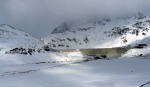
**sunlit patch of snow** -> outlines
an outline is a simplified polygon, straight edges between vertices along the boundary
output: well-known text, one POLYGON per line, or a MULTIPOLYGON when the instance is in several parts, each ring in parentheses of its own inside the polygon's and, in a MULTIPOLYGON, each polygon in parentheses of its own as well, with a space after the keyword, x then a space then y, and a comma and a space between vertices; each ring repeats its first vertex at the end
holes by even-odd
POLYGON ((139 57, 145 58, 149 58, 150 56, 150 48, 148 46, 147 48, 139 49, 131 49, 124 54, 123 53, 122 58, 129 58, 134 57, 132 58, 137 57, 141 58, 139 57))
POLYGON ((75 62, 76 61, 83 60, 83 54, 81 52, 77 51, 73 52, 61 52, 54 58, 58 61, 70 61, 75 62))

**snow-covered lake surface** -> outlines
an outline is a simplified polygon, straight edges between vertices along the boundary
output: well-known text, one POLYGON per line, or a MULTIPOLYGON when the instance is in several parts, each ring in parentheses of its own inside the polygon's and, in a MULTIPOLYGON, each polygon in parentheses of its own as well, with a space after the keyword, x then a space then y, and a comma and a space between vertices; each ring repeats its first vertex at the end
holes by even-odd
POLYGON ((123 58, 108 60, 94 60, 86 62, 78 63, 72 63, 74 62, 83 60, 82 55, 78 53, 73 53, 73 55, 79 55, 73 57, 68 54, 64 55, 59 54, 46 54, 43 56, 38 55, 30 57, 31 56, 13 55, 1 55, 0 60, 0 87, 141 87, 149 87, 150 85, 150 84, 149 84, 142 86, 140 85, 146 84, 144 83, 150 82, 150 60, 147 56, 146 58, 142 57, 123 58), (42 59, 40 58, 43 57, 42 59), (59 61, 57 60, 60 59, 59 61))

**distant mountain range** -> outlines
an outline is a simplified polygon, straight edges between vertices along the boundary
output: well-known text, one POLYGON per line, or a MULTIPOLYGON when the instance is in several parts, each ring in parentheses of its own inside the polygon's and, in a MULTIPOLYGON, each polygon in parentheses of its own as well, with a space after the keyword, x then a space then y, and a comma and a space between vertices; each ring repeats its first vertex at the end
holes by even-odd
POLYGON ((137 14, 132 14, 124 16, 116 17, 96 17, 83 20, 77 21, 66 22, 59 26, 54 29, 48 37, 44 38, 44 41, 49 47, 54 48, 104 48, 113 47, 128 46, 132 46, 141 43, 147 43, 149 39, 150 33, 150 18, 141 13, 135 13, 137 14))
POLYGON ((35 38, 29 34, 26 33, 21 30, 15 28, 5 24, 1 24, 0 27, 0 49, 10 49, 22 47, 23 48, 30 48, 34 49, 39 48, 46 46, 50 48, 103 48, 114 47, 129 46, 133 46, 137 44, 141 43, 149 45, 150 41, 149 42, 150 30, 150 18, 141 13, 136 13, 138 14, 132 14, 124 16, 116 17, 95 17, 87 19, 82 20, 65 22, 60 25, 53 30, 48 37, 42 39, 42 40, 35 38))

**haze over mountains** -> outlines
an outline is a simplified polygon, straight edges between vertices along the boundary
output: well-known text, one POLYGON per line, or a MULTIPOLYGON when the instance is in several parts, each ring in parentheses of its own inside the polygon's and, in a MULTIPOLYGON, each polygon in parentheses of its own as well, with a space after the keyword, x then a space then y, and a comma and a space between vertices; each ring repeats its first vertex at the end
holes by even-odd
MULTIPOLYGON (((43 87, 79 87, 114 87, 136 87, 149 86, 150 77, 150 68, 149 70, 150 62, 150 17, 140 13, 131 14, 115 17, 103 16, 96 16, 84 19, 67 21, 58 26, 45 38, 38 39, 27 33, 21 30, 6 24, 1 24, 0 27, 0 82, 0 87, 12 87, 10 86, 19 87, 38 87, 36 86, 43 87), (111 58, 107 55, 109 55, 106 50, 106 55, 86 55, 79 50, 81 48, 86 50, 86 48, 95 48, 99 50, 99 48, 113 48, 115 47, 133 48, 127 51, 127 52, 119 54, 119 56, 111 58), (76 49, 72 52, 63 52, 57 50, 61 49, 72 49, 76 49), (139 45, 144 45, 142 47, 139 45)), ((33 32, 38 32, 37 30, 33 32)), ((117 53, 117 51, 114 52, 117 53)))
POLYGON ((22 31, 8 25, 4 24, 0 26, 1 32, 1 36, 0 40, 2 45, 1 44, 1 48, 5 47, 7 48, 20 47, 31 48, 42 47, 46 45, 50 48, 97 48, 116 47, 134 45, 137 43, 143 43, 147 44, 147 41, 149 41, 150 18, 147 16, 141 13, 135 13, 137 14, 133 14, 115 17, 95 17, 86 19, 78 20, 74 20, 65 22, 61 25, 57 27, 51 32, 50 31, 50 35, 45 38, 39 39, 35 38, 32 36, 22 31))
POLYGON ((49 46, 52 48, 99 48, 118 47, 132 45, 143 43, 148 43, 145 41, 148 41, 150 25, 150 18, 141 13, 136 13, 138 14, 132 14, 124 16, 114 17, 95 17, 90 19, 80 20, 76 21, 66 22, 59 26, 55 28, 47 38, 44 38, 44 42, 49 46))
POLYGON ((0 87, 150 87, 150 41, 150 0, 0 0, 0 87))
POLYGON ((1 0, 0 7, 0 12, 1 10, 0 17, 0 24, 7 24, 23 30, 24 31, 31 34, 36 37, 41 38, 45 37, 56 27, 62 23, 62 21, 68 20, 73 18, 75 19, 79 19, 85 17, 91 17, 97 15, 97 16, 102 15, 106 15, 113 16, 121 14, 126 14, 140 11, 141 12, 147 15, 150 15, 149 9, 150 7, 149 2, 150 4, 150 1, 148 0, 102 0, 77 0, 73 1, 67 0, 36 0, 36 2, 33 0, 12 0, 14 1, 8 0, 1 0), (37 31, 39 32, 34 32, 37 31))

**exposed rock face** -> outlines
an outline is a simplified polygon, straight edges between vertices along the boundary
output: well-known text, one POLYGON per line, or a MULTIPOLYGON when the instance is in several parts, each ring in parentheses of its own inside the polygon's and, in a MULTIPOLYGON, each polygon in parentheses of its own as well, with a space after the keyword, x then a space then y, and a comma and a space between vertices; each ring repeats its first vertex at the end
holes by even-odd
MULTIPOLYGON (((53 30, 51 34, 46 38, 44 38, 44 42, 51 48, 91 48, 112 47, 125 46, 130 45, 134 45, 136 40, 139 43, 144 42, 138 39, 142 38, 144 38, 143 39, 149 36, 150 22, 150 18, 149 18, 141 13, 136 13, 138 14, 126 15, 128 16, 123 16, 112 18, 108 17, 102 18, 97 17, 90 19, 80 21, 64 23, 53 30)), ((148 40, 148 38, 145 40, 144 41, 148 40)))

